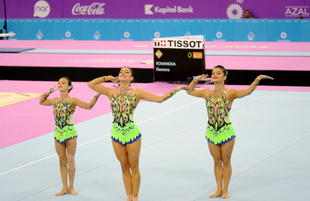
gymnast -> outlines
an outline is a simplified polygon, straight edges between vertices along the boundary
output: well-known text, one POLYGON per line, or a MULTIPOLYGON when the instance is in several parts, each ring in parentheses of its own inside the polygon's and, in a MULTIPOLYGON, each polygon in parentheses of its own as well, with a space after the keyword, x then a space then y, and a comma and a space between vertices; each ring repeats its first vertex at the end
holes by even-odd
POLYGON ((67 77, 63 77, 59 79, 57 89, 55 89, 56 84, 53 87, 49 88, 47 92, 42 95, 39 104, 47 106, 53 105, 54 109, 55 130, 54 134, 55 148, 59 158, 61 178, 62 180, 63 188, 60 192, 55 195, 58 196, 69 193, 73 195, 77 195, 79 193, 74 190, 73 186, 75 173, 76 169, 75 162, 75 157, 77 142, 77 133, 73 124, 72 123, 72 117, 77 106, 84 109, 91 109, 95 104, 100 94, 96 94, 89 104, 74 97, 70 97, 68 93, 72 90, 73 86, 72 87, 71 80, 67 77), (50 94, 57 90, 60 92, 60 97, 56 97, 51 99, 47 99, 50 94), (68 172, 69 174, 69 181, 70 183, 68 188, 67 177, 68 172))
POLYGON ((227 82, 228 72, 223 66, 219 65, 213 68, 211 77, 214 84, 214 89, 208 89, 196 90, 195 85, 200 81, 208 81, 207 75, 201 75, 196 77, 189 85, 190 90, 186 92, 192 96, 204 98, 206 100, 206 104, 208 115, 208 120, 206 133, 205 133, 209 149, 214 161, 214 172, 217 186, 217 190, 214 194, 210 195, 211 199, 222 195, 222 198, 229 198, 228 191, 228 187, 230 180, 232 171, 231 162, 231 158, 236 136, 229 117, 232 104, 234 100, 251 94, 262 79, 272 79, 274 78, 264 75, 259 75, 249 87, 250 88, 244 90, 228 89, 224 86, 227 82), (224 185, 221 184, 223 180, 224 185))
POLYGON ((140 100, 143 100, 161 103, 171 97, 177 92, 182 89, 188 89, 188 86, 179 86, 163 95, 159 96, 145 91, 141 89, 135 88, 136 89, 131 88, 131 83, 134 79, 134 73, 132 69, 128 67, 123 67, 120 71, 118 77, 108 76, 100 77, 88 82, 88 86, 97 92, 105 95, 110 99, 113 119, 111 133, 112 143, 115 154, 120 163, 122 171, 123 179, 127 196, 127 201, 138 201, 138 196, 141 178, 139 168, 139 158, 141 146, 141 132, 133 120, 134 111, 140 100), (104 86, 101 83, 109 81, 119 84, 119 89, 104 86))

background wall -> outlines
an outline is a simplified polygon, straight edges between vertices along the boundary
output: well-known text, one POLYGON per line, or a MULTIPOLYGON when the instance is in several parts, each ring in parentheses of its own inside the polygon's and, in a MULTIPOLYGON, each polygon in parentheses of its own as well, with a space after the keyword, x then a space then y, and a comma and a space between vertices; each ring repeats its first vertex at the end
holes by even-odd
POLYGON ((210 19, 175 19, 173 20, 167 19, 158 20, 120 19, 109 20, 103 19, 15 19, 9 19, 7 28, 17 34, 10 39, 31 40, 122 40, 145 41, 149 41, 157 37, 165 37, 191 35, 204 35, 207 41, 252 41, 305 42, 310 42, 310 20, 244 20, 210 19))
MULTIPOLYGON (((209 18, 237 19, 241 17, 244 10, 249 9, 254 17, 262 19, 295 19, 299 14, 305 18, 309 18, 310 7, 310 0, 197 0, 193 1, 183 0, 120 0, 7 0, 6 5, 8 18, 21 19, 41 18, 76 19, 84 18, 111 19, 186 19, 209 18)), ((3 12, 3 2, 0 5, 0 12, 3 12)))

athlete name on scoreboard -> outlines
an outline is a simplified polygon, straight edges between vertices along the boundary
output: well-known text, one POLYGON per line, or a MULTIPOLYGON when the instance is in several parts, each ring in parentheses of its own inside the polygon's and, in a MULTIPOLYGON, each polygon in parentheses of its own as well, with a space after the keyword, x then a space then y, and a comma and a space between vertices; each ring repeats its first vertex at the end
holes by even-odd
POLYGON ((154 48, 175 48, 180 49, 178 48, 187 49, 204 49, 204 44, 203 40, 195 39, 182 39, 164 38, 157 38, 159 39, 154 39, 154 48))

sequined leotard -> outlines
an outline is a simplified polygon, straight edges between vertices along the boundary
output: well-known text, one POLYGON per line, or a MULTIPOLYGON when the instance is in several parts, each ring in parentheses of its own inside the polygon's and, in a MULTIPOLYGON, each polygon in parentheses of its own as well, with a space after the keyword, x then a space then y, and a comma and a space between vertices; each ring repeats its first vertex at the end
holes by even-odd
POLYGON ((112 95, 111 100, 111 106, 113 119, 112 126, 111 136, 112 140, 113 140, 123 145, 129 144, 134 142, 140 138, 141 137, 141 133, 139 129, 133 120, 133 114, 137 104, 136 101, 136 95, 132 95, 130 89, 129 91, 125 91, 125 95, 121 95, 119 91, 116 96, 112 95))
POLYGON ((54 112, 55 128, 54 137, 60 144, 64 143, 69 139, 71 139, 77 137, 77 134, 75 128, 72 123, 72 117, 74 112, 75 111, 71 109, 72 104, 67 102, 67 101, 62 102, 61 103, 59 99, 54 105, 54 112))
POLYGON ((210 93, 206 100, 206 104, 208 113, 208 121, 206 135, 206 139, 210 142, 216 145, 220 145, 231 140, 236 136, 232 125, 229 117, 231 108, 230 101, 225 91, 217 90, 219 91, 214 91, 210 93))

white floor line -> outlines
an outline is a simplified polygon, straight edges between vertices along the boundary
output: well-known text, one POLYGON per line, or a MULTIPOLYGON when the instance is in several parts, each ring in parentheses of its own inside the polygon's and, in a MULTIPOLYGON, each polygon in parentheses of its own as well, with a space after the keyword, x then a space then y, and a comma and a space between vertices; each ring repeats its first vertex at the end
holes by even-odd
MULTIPOLYGON (((274 99, 289 100, 310 100, 310 98, 295 98, 291 97, 293 98, 281 97, 266 97, 266 99, 274 99)), ((254 97, 246 97, 250 99, 262 98, 263 97, 258 97, 252 96, 254 97)))
POLYGON ((259 98, 254 98, 256 99, 252 101, 247 103, 247 104, 242 105, 236 108, 233 108, 232 106, 232 111, 234 111, 238 109, 242 108, 249 105, 253 103, 261 100, 262 99, 267 98, 267 97, 276 93, 278 93, 278 91, 274 91, 274 92, 268 94, 264 96, 259 98))
POLYGON ((53 155, 50 155, 46 157, 40 159, 26 164, 10 170, 2 173, 1 172, 0 176, 2 176, 9 173, 17 170, 28 166, 39 162, 52 157, 57 155, 55 154, 51 154, 53 155))
MULTIPOLYGON (((178 108, 167 112, 156 116, 154 117, 141 122, 137 123, 137 125, 140 125, 147 122, 151 121, 155 119, 166 115, 182 109, 190 106, 203 101, 203 99, 198 100, 200 101, 196 101, 192 103, 188 104, 178 108)), ((0 173, 0 176, 2 176, 14 171, 15 171, 28 166, 39 162, 52 157, 57 155, 55 154, 53 154, 48 156, 37 160, 26 164, 10 170, 2 173, 0 173)), ((100 137, 96 138, 87 142, 77 145, 77 147, 80 147, 88 144, 95 141, 102 139, 111 135, 111 133, 110 133, 100 137)))
MULTIPOLYGON (((283 146, 266 155, 254 162, 246 166, 240 170, 232 174, 231 180, 232 179, 237 176, 255 166, 266 160, 271 157, 289 147, 305 138, 310 136, 310 133, 308 133, 298 138, 283 146)), ((216 189, 217 187, 218 186, 214 185, 209 187, 208 188, 190 199, 187 201, 194 201, 198 199, 211 192, 211 191, 216 189)))

